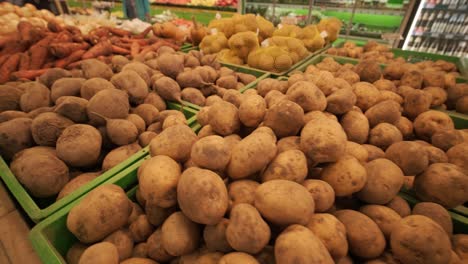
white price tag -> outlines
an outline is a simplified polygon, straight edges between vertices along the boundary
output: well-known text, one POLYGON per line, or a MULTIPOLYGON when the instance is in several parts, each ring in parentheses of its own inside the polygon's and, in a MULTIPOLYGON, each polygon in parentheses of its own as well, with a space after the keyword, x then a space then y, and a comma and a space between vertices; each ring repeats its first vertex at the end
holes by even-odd
POLYGON ((218 20, 222 18, 221 14, 218 12, 217 12, 215 16, 216 19, 218 20))
POLYGON ((266 40, 262 41, 261 46, 264 47, 268 47, 269 45, 269 39, 264 39, 266 40))
POLYGON ((324 31, 320 32, 321 37, 325 39, 326 38, 328 37, 328 32, 327 31, 324 31))

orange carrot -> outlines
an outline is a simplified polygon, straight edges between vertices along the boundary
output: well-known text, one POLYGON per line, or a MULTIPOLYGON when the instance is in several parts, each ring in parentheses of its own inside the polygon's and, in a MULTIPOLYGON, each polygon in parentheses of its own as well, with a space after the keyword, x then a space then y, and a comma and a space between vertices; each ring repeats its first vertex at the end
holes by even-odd
POLYGON ((33 80, 46 72, 49 69, 41 69, 37 70, 26 70, 13 72, 11 75, 11 78, 12 80, 25 79, 33 80))
POLYGON ((89 48, 89 44, 85 42, 81 43, 54 43, 50 44, 49 49, 51 53, 52 54, 57 57, 62 58, 66 57, 73 53, 74 51, 79 50, 85 50, 89 48))
POLYGON ((147 34, 150 34, 148 33, 152 30, 152 26, 150 26, 145 29, 145 30, 138 34, 133 36, 133 38, 137 39, 141 39, 145 38, 147 34))
POLYGON ((17 68, 20 60, 20 53, 16 53, 8 58, 3 64, 0 68, 0 84, 8 81, 12 72, 16 71, 17 68))
POLYGON ((146 39, 133 39, 125 38, 121 38, 122 41, 128 43, 132 43, 137 42, 140 46, 144 46, 148 45, 148 40, 146 39))
POLYGON ((20 54, 20 58, 18 70, 20 71, 29 70, 30 58, 27 52, 20 54))
POLYGON ((17 26, 18 31, 20 35, 21 40, 28 42, 30 42, 32 37, 32 35, 30 34, 33 27, 33 26, 30 22, 26 21, 20 21, 17 26))
POLYGON ((0 57, 0 68, 2 65, 9 57, 8 55, 3 55, 1 56, 0 57))
POLYGON ((108 29, 111 34, 112 32, 112 34, 120 37, 129 36, 131 35, 131 32, 128 31, 123 29, 115 28, 111 27, 107 27, 107 29, 108 29))
POLYGON ((15 33, 10 34, 2 36, 0 39, 0 48, 2 48, 8 44, 15 41, 18 41, 20 37, 18 33, 17 35, 16 31, 15 33))
POLYGON ((55 43, 62 42, 72 42, 73 40, 73 38, 71 34, 67 31, 63 31, 59 33, 58 34, 54 40, 55 43))
POLYGON ((70 64, 79 60, 80 60, 83 55, 86 51, 84 50, 76 50, 67 57, 61 59, 56 61, 55 63, 55 67, 64 68, 70 64))
POLYGON ((48 46, 53 39, 55 35, 49 35, 32 46, 29 50, 31 59, 30 60, 30 69, 32 70, 36 70, 41 68, 44 64, 45 63, 48 56, 48 46))
POLYGON ((120 46, 112 45, 112 52, 115 54, 119 54, 123 55, 130 54, 130 51, 124 48, 118 47, 120 46))
POLYGON ((84 60, 80 60, 69 64, 65 67, 68 71, 69 70, 80 67, 81 66, 81 62, 84 60))
POLYGON ((130 53, 132 57, 135 57, 140 51, 140 46, 138 42, 133 42, 131 45, 131 49, 130 47, 131 52, 130 53))
POLYGON ((59 32, 64 30, 64 28, 55 20, 50 20, 47 25, 47 28, 52 32, 59 32))
POLYGON ((106 56, 112 54, 113 49, 112 48, 112 44, 108 41, 102 41, 97 44, 89 49, 86 53, 83 54, 82 59, 88 59, 95 58, 99 56, 106 56))

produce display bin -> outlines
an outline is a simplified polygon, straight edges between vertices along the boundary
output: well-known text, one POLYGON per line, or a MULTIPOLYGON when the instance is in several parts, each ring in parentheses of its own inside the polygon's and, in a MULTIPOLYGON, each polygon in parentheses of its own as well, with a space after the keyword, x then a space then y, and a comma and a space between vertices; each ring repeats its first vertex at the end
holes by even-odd
MULTIPOLYGON (((404 50, 400 49, 393 48, 389 50, 397 57, 403 57, 407 62, 415 63, 426 60, 436 61, 439 60, 444 60, 455 64, 457 67, 461 75, 460 79, 468 80, 468 60, 464 60, 458 57, 437 54, 422 52, 404 50)), ((340 40, 335 42, 333 46, 338 48, 343 46, 345 42, 344 40, 340 40)), ((354 42, 359 46, 364 46, 365 43, 359 42, 354 42)))
MULTIPOLYGON (((70 210, 82 200, 86 196, 82 194, 82 196, 68 204, 35 226, 29 233, 29 239, 32 243, 32 245, 43 263, 52 264, 66 264, 65 257, 67 252, 76 241, 77 243, 77 238, 66 228, 66 219, 70 210)), ((137 161, 99 185, 112 184, 118 185, 124 189, 129 197, 134 200, 138 182, 137 175, 138 169, 145 160, 151 158, 147 154, 145 157, 137 161)), ((194 130, 197 129, 196 122, 196 116, 192 116, 188 121, 189 126, 194 130)))
MULTIPOLYGON (((359 60, 351 58, 346 57, 329 55, 325 54, 321 54, 311 59, 290 73, 288 74, 291 75, 297 72, 304 72, 309 65, 314 65, 320 63, 324 59, 328 57, 332 58, 337 62, 341 64, 349 63, 352 64, 358 64, 359 60)), ((459 113, 454 111, 443 110, 439 108, 435 108, 433 109, 447 113, 450 116, 454 123, 457 129, 464 129, 468 128, 468 115, 459 113)), ((468 80, 461 78, 457 78, 457 83, 464 83, 468 82, 468 80)), ((385 63, 380 65, 382 69, 386 67, 385 63)))
MULTIPOLYGON (((456 209, 450 209, 449 213, 452 219, 453 226, 453 230, 455 234, 467 234, 468 232, 468 216, 460 213, 456 211, 453 211, 456 209)), ((420 202, 420 201, 410 194, 404 191, 399 192, 399 196, 406 200, 410 205, 412 207, 418 203, 420 202)))
POLYGON ((33 222, 37 223, 79 198, 104 182, 112 178, 112 177, 143 158, 148 155, 149 150, 148 146, 139 151, 123 162, 122 162, 94 179, 58 201, 55 200, 55 197, 45 198, 36 198, 32 197, 17 179, 10 169, 6 162, 0 157, 0 176, 7 187, 23 209, 31 219, 33 222))
MULTIPOLYGON (((131 165, 145 157, 148 156, 149 150, 147 146, 123 162, 102 174, 95 179, 82 186, 70 194, 55 202, 55 197, 45 198, 35 198, 30 195, 13 174, 4 160, 0 157, 0 176, 7 187, 33 222, 37 223, 44 219, 65 206, 93 189, 131 165)), ((167 104, 169 109, 183 110, 182 111, 188 120, 189 125, 196 122, 196 116, 197 111, 188 107, 183 108, 177 104, 168 102, 167 104)))

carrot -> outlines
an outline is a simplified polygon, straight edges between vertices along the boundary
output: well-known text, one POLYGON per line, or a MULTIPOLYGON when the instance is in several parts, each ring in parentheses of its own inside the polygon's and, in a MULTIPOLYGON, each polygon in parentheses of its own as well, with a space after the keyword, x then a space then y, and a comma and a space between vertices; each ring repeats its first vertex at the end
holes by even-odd
POLYGON ((16 53, 8 58, 3 64, 0 68, 0 83, 4 83, 8 81, 12 72, 16 71, 17 68, 20 60, 20 53, 16 53))
POLYGON ((84 50, 76 50, 67 57, 61 59, 56 61, 55 63, 55 67, 64 68, 70 64, 79 60, 80 60, 83 55, 86 51, 84 50))
POLYGON ((59 33, 58 34, 54 40, 54 42, 58 43, 59 42, 71 42, 73 41, 73 37, 72 36, 69 32, 65 31, 63 31, 59 33))
POLYGON ((148 40, 146 39, 133 39, 125 38, 121 38, 122 41, 128 43, 132 43, 137 42, 140 46, 144 46, 148 45, 148 40))
POLYGON ((49 69, 41 69, 37 70, 22 70, 14 72, 11 74, 11 78, 12 80, 25 79, 33 80, 46 72, 49 69))
POLYGON ((81 66, 81 62, 84 60, 80 60, 69 64, 65 67, 65 69, 70 70, 75 68, 79 68, 81 66))
POLYGON ((138 42, 133 42, 131 45, 130 51, 131 51, 130 53, 132 57, 135 57, 140 51, 140 46, 138 42))
POLYGON ((8 55, 3 55, 1 56, 0 57, 0 68, 2 65, 9 57, 8 55))
POLYGON ((29 68, 30 61, 30 57, 28 53, 26 51, 25 53, 21 53, 20 58, 18 70, 21 71, 28 70, 29 68))
POLYGON ((131 35, 131 32, 127 31, 127 30, 115 28, 109 27, 106 28, 108 29, 111 34, 112 32, 112 34, 120 37, 129 36, 131 35))
POLYGON ((30 69, 33 70, 40 69, 44 64, 45 63, 48 56, 48 46, 53 39, 55 35, 49 35, 35 44, 29 49, 30 53, 31 60, 30 61, 30 69))
POLYGON ((89 44, 85 42, 81 43, 54 43, 50 44, 49 49, 50 52, 55 56, 61 58, 67 57, 75 51, 78 50, 85 50, 89 48, 89 44))
POLYGON ((14 33, 2 36, 0 39, 0 48, 2 48, 12 42, 17 41, 19 40, 20 36, 16 32, 14 33))
POLYGON ((98 56, 97 59, 107 64, 110 64, 112 60, 112 57, 110 56, 98 56))
POLYGON ((115 43, 114 45, 128 50, 132 50, 131 49, 132 44, 128 43, 123 43, 119 42, 121 43, 115 43))
POLYGON ((86 53, 83 54, 82 59, 88 59, 95 58, 99 56, 106 56, 111 54, 113 50, 112 48, 112 44, 108 41, 102 41, 97 44, 89 49, 86 53))
POLYGON ((55 20, 50 20, 47 24, 47 28, 52 32, 59 32, 64 30, 64 28, 55 20))
POLYGON ((141 39, 145 38, 147 34, 150 34, 148 33, 152 30, 152 26, 150 26, 145 29, 145 30, 138 34, 133 36, 133 38, 137 39, 141 39))
POLYGON ((19 33, 21 41, 22 40, 28 42, 30 42, 32 37, 31 32, 33 26, 30 22, 24 21, 20 21, 17 26, 17 29, 19 33))
POLYGON ((112 52, 115 54, 119 54, 123 55, 130 54, 130 51, 124 48, 118 47, 120 46, 112 45, 112 52))

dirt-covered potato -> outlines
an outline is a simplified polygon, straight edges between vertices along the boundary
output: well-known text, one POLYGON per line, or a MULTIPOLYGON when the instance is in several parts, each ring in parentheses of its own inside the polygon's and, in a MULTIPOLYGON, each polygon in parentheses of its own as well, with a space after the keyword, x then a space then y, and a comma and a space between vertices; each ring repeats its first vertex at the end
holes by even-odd
POLYGON ((79 96, 80 94, 81 87, 86 80, 82 78, 63 78, 54 82, 54 84, 50 87, 51 92, 50 96, 53 103, 54 102, 55 103, 58 98, 62 96, 79 96))
POLYGON ((177 186, 177 196, 178 204, 182 211, 188 218, 197 223, 206 224, 216 224, 221 221, 227 210, 228 206, 228 194, 227 189, 222 179, 215 173, 211 171, 193 167, 184 171, 181 176, 177 186))
POLYGON ((67 250, 66 259, 67 263, 72 264, 78 264, 81 256, 88 246, 85 245, 79 242, 75 242, 77 243, 74 243, 68 251, 67 250))
POLYGON ((174 125, 176 126, 171 126, 164 130, 153 139, 150 144, 150 152, 152 156, 161 155, 166 155, 172 158, 177 161, 182 162, 186 161, 190 156, 192 145, 197 141, 197 137, 193 130, 189 127, 185 125, 174 125))
POLYGON ((454 146, 447 151, 447 155, 449 162, 458 166, 464 172, 462 173, 468 174, 468 158, 466 154, 468 150, 468 142, 463 142, 465 143, 458 144, 454 146))
POLYGON ((286 95, 286 99, 296 103, 302 107, 305 112, 314 111, 316 110, 321 111, 325 110, 327 104, 327 100, 325 96, 321 90, 312 82, 303 81, 299 81, 288 88, 286 95))
POLYGON ((428 202, 420 202, 415 205, 412 211, 412 215, 422 215, 427 217, 431 219, 437 223, 446 231, 448 236, 451 237, 453 232, 453 228, 452 219, 450 215, 446 209, 440 205, 436 203, 428 202))
POLYGON ((394 124, 397 122, 401 115, 400 109, 400 105, 396 102, 391 100, 387 100, 376 104, 370 108, 365 112, 365 115, 369 121, 370 126, 373 127, 381 123, 385 123, 394 124))
POLYGON ((441 130, 433 134, 431 138, 431 142, 433 146, 441 149, 445 151, 447 151, 452 147, 458 144, 460 144, 464 142, 463 132, 458 130, 453 129, 455 130, 441 130))
POLYGON ((70 194, 76 190, 80 187, 91 181, 97 177, 102 173, 99 172, 91 172, 87 173, 84 173, 77 176, 72 179, 62 187, 57 197, 57 200, 61 199, 69 194, 70 194))
POLYGON ((231 160, 227 168, 228 175, 233 179, 242 179, 262 170, 276 155, 276 139, 271 129, 267 127, 262 127, 264 130, 259 131, 255 131, 251 134, 243 139, 232 148, 231 160), (250 157, 257 157, 253 159, 250 157))
POLYGON ((395 92, 388 91, 386 90, 382 90, 384 91, 380 91, 380 99, 381 101, 390 100, 397 102, 399 105, 403 104, 404 100, 402 96, 401 96, 395 92))
POLYGON ((325 212, 329 210, 333 206, 335 199, 335 193, 331 185, 326 182, 321 180, 312 179, 308 179, 301 183, 309 192, 314 200, 315 208, 315 212, 325 212))
POLYGON ((353 85, 353 91, 355 94, 357 99, 356 104, 359 108, 365 111, 380 101, 380 91, 374 86, 370 83, 366 82, 358 82, 353 85))
POLYGON ((269 242, 271 233, 269 226, 262 218, 256 208, 249 204, 237 204, 232 208, 228 225, 226 229, 226 238, 230 246, 235 250, 253 254, 259 253, 269 242))
POLYGON ((193 144, 190 157, 195 164, 204 168, 216 171, 221 171, 225 169, 230 160, 231 155, 231 151, 225 143, 225 139, 221 137, 216 135, 212 135, 200 139, 193 144))
POLYGON ((67 217, 67 227, 82 243, 93 243, 101 240, 113 232, 121 228, 128 223, 128 218, 132 210, 132 205, 122 188, 115 185, 108 184, 102 185, 89 192, 78 204, 71 209, 67 217))
POLYGON ((300 225, 291 225, 280 234, 276 240, 274 248, 275 254, 275 259, 277 264, 286 264, 295 263, 300 264, 315 263, 332 264, 334 262, 327 249, 318 236, 317 236, 309 229, 300 225))
POLYGON ((466 83, 459 83, 455 85, 454 86, 448 87, 447 92, 448 97, 447 100, 448 105, 452 108, 454 107, 457 101, 458 100, 463 97, 466 96, 468 96, 468 84, 466 83))
POLYGON ((364 165, 367 172, 367 180, 365 186, 357 193, 357 197, 364 202, 372 204, 385 204, 389 202, 397 195, 403 184, 404 180, 404 176, 402 170, 393 162, 387 159, 376 159, 364 165))
POLYGON ((364 146, 351 141, 347 141, 346 144, 346 155, 349 155, 354 157, 359 161, 362 163, 364 163, 368 161, 369 155, 368 151, 364 146))
POLYGON ((248 96, 244 96, 244 98, 240 105, 239 110, 239 117, 242 124, 248 127, 256 127, 262 122, 264 117, 266 113, 266 102, 261 96, 257 95, 250 95, 248 96))
POLYGON ((286 180, 295 181, 299 183, 303 182, 307 175, 307 161, 305 156, 303 152, 299 150, 289 150, 278 154, 265 169, 262 174, 262 182, 277 179, 282 179, 286 180))
POLYGON ((359 209, 360 212, 366 215, 372 219, 378 226, 386 238, 389 239, 392 231, 395 225, 401 220, 401 216, 397 212, 387 206, 370 204, 364 206, 359 209))
MULTIPOLYGON (((339 114, 343 114, 347 112, 352 109, 352 108, 356 103, 356 96, 353 92, 352 89, 341 89, 336 91, 331 94, 326 98, 327 102, 327 106, 326 111, 337 115, 339 114)), ((321 109, 316 109, 319 110, 321 109)))
POLYGON ((385 205, 398 213, 401 217, 405 217, 411 214, 411 209, 407 201, 402 198, 399 196, 395 196, 390 202, 385 205))
POLYGON ((19 117, 2 123, 0 123, 0 153, 3 158, 9 160, 18 152, 24 149, 28 148, 32 146, 34 142, 31 133, 31 128, 32 120, 28 118, 19 117))
MULTIPOLYGON (((160 227, 147 239, 147 253, 150 258, 159 262, 167 262, 174 258, 174 256, 170 255, 167 251, 163 245, 162 236, 162 231, 160 227)), ((189 239, 183 239, 185 240, 177 239, 178 240, 173 242, 175 243, 185 242, 186 245, 190 243, 192 237, 189 237, 189 239)), ((183 233, 190 235, 190 228, 185 229, 181 232, 186 231, 183 233)), ((191 227, 191 225, 187 223, 186 227, 187 226, 191 227)), ((187 221, 191 221, 188 218, 187 221)), ((183 237, 186 238, 187 236, 183 237)))
POLYGON ((391 124, 387 123, 380 123, 370 130, 369 137, 369 143, 383 149, 387 149, 391 145, 395 143, 403 140, 403 136, 399 129, 395 126, 391 124))
POLYGON ((286 137, 279 140, 278 139, 277 145, 278 153, 280 153, 289 150, 295 150, 293 149, 299 150, 300 148, 300 137, 298 136, 289 136, 291 137, 286 137))
POLYGON ((209 136, 213 136, 217 134, 215 133, 210 125, 205 125, 207 126, 203 126, 198 132, 198 138, 200 139, 209 136))
POLYGON ((304 124, 304 112, 302 108, 297 104, 288 100, 282 100, 267 110, 263 122, 264 125, 271 128, 278 137, 282 137, 293 136, 297 135, 297 134, 304 124))
POLYGON ((146 129, 146 124, 144 120, 139 115, 135 114, 129 114, 126 119, 127 120, 134 124, 135 127, 137 128, 138 134, 139 135, 145 131, 146 129))
POLYGON ((119 260, 122 261, 130 257, 132 253, 133 249, 134 242, 130 234, 127 230, 126 230, 121 229, 114 232, 108 236, 102 241, 105 242, 109 242, 115 245, 117 249, 119 256, 119 260))
POLYGON ((370 218, 364 214, 353 210, 340 210, 334 213, 338 220, 343 223, 346 229, 346 234, 349 246, 349 249, 352 254, 359 257, 368 259, 377 257, 383 253, 386 245, 385 239, 383 234, 376 223, 370 218))
POLYGON ((468 201, 468 183, 466 176, 458 166, 450 163, 436 163, 430 165, 424 172, 416 177, 414 183, 414 189, 417 196, 423 201, 434 202, 451 209, 468 201))
POLYGON ((402 141, 400 142, 396 142, 386 149, 385 158, 390 160, 394 163, 400 167, 404 174, 404 175, 409 176, 416 175, 422 172, 426 169, 429 164, 428 155, 424 148, 422 148, 417 142, 407 141, 402 141))
POLYGON ((414 136, 413 131, 413 124, 408 118, 401 116, 400 117, 394 124, 400 131, 402 135, 404 140, 406 140, 410 139, 414 136))
POLYGON ((468 242, 468 235, 466 234, 457 234, 452 237, 452 245, 453 249, 460 258, 464 260, 468 259, 468 246, 467 248, 468 242))
POLYGON ((129 258, 119 263, 122 264, 158 264, 155 261, 147 258, 135 257, 131 257, 133 258, 129 258))
POLYGON ((130 107, 129 103, 128 96, 125 92, 117 89, 105 89, 98 92, 89 100, 87 107, 87 113, 91 124, 96 125, 101 125, 105 124, 105 119, 101 117, 112 119, 119 119, 117 118, 125 119, 128 115, 130 107))
POLYGON ((349 141, 352 141, 361 144, 365 143, 367 141, 369 132, 369 122, 365 115, 358 111, 351 110, 341 117, 340 123, 346 134, 349 141))
POLYGON ((132 112, 137 115, 141 117, 144 121, 147 127, 148 126, 152 124, 157 121, 159 115, 159 111, 155 106, 150 104, 145 103, 139 105, 135 108, 134 108, 132 112))
POLYGON ((431 86, 432 87, 427 87, 422 90, 430 94, 431 94, 432 98, 431 107, 440 106, 445 103, 445 102, 447 99, 447 93, 444 89, 439 87, 435 87, 431 86))
POLYGON ((376 61, 372 60, 363 60, 355 66, 354 71, 360 76, 360 80, 363 82, 368 82, 373 83, 380 79, 382 75, 382 73, 379 65, 376 61))
POLYGON ((405 71, 402 77, 401 78, 401 85, 404 85, 409 86, 415 89, 420 89, 422 88, 423 80, 423 73, 417 70, 411 70, 409 71, 405 71))
POLYGON ((98 161, 102 143, 102 139, 101 135, 97 129, 89 125, 79 124, 69 126, 63 130, 56 143, 57 155, 59 158, 71 166, 78 167, 84 167, 93 165, 98 161))
POLYGON ((334 162, 344 155, 346 145, 347 137, 345 132, 339 123, 328 118, 318 118, 318 119, 310 121, 305 125, 301 132, 301 150, 305 153, 307 157, 314 162, 334 162))
POLYGON ((181 256, 189 253, 194 251, 198 247, 199 241, 201 235, 199 226, 193 222, 181 212, 175 212, 165 220, 162 226, 161 230, 161 234, 162 246, 170 255, 175 256, 181 256))
POLYGON ((14 86, 6 85, 0 85, 0 112, 2 112, 8 110, 20 110, 20 100, 22 93, 22 89, 19 88, 14 86))
POLYGON ((115 89, 115 87, 111 82, 107 80, 102 78, 97 77, 95 78, 87 79, 82 85, 80 88, 80 93, 81 97, 87 100, 89 100, 97 93, 102 90, 107 89, 115 89))
POLYGON ((279 91, 275 90, 273 90, 269 92, 264 98, 267 104, 267 108, 272 108, 274 105, 283 100, 286 100, 286 95, 285 95, 279 91))
POLYGON ((225 255, 221 257, 217 263, 218 264, 234 264, 238 263, 249 264, 260 264, 254 257, 248 254, 240 252, 234 252, 225 255))
POLYGON ((394 83, 392 81, 385 79, 380 79, 376 81, 373 84, 378 90, 383 91, 389 91, 394 92, 396 91, 396 87, 394 83))
POLYGON ((403 106, 404 110, 404 114, 411 119, 415 118, 422 113, 428 111, 431 105, 433 99, 431 93, 425 91, 419 90, 412 90, 407 93, 404 97, 404 101, 403 106))
POLYGON ((24 90, 21 96, 19 101, 20 105, 22 111, 27 112, 31 112, 31 111, 41 107, 45 107, 50 106, 51 102, 50 95, 50 90, 45 86, 38 82, 25 82, 27 83, 20 84, 17 88, 24 90))
POLYGON ((57 99, 55 109, 54 107, 54 112, 63 116, 77 123, 86 123, 88 120, 86 109, 87 109, 88 101, 82 98, 70 96, 63 96, 57 99))
POLYGON ((310 216, 314 211, 314 201, 307 189, 303 186, 295 182, 284 180, 271 180, 262 184, 256 189, 255 196, 255 200, 254 204, 264 218, 273 223, 285 226, 292 224, 300 224, 304 225, 307 223, 310 216))
POLYGON ((107 80, 111 79, 113 75, 112 69, 109 66, 102 62, 96 59, 88 59, 81 62, 81 68, 83 72, 85 78, 88 79, 96 77, 100 77, 107 80))
POLYGON ((255 198, 255 192, 257 188, 260 184, 258 182, 250 180, 240 180, 232 182, 228 186, 229 204, 229 208, 233 208, 236 204, 245 203, 253 205, 255 198))
POLYGON ((226 230, 229 223, 229 219, 223 218, 220 222, 214 225, 206 225, 203 232, 203 238, 206 244, 207 249, 213 251, 226 252, 230 252, 233 250, 231 246, 228 242, 226 236, 226 230))
POLYGON ((467 114, 468 114, 468 96, 464 96, 457 100, 455 108, 458 113, 467 114))
POLYGON ((230 90, 225 91, 222 97, 224 101, 225 101, 232 104, 238 108, 240 108, 239 107, 245 96, 237 90, 232 89, 228 89, 230 90))
POLYGON ((212 105, 209 110, 207 114, 208 114, 207 119, 207 124, 211 125, 214 131, 218 134, 222 136, 226 136, 234 133, 238 131, 240 127, 239 111, 232 103, 224 102, 218 102, 212 105))
POLYGON ((321 179, 331 185, 334 191, 336 196, 347 196, 357 192, 361 190, 365 186, 367 179, 367 173, 365 168, 356 158, 348 156, 349 157, 343 157, 336 162, 330 164, 324 167, 321 173, 321 179))
POLYGON ((79 264, 94 264, 92 263, 119 264, 119 255, 117 247, 113 244, 109 242, 101 242, 90 246, 83 252, 79 260, 79 264))
POLYGON ((11 170, 21 184, 35 197, 50 197, 60 192, 60 191, 69 180, 69 170, 65 163, 57 157, 54 149, 46 147, 33 147, 20 152, 15 155, 10 165, 11 170))
POLYGON ((451 245, 449 237, 443 229, 434 221, 427 217, 419 215, 412 215, 402 219, 395 225, 391 234, 390 245, 392 251, 396 258, 400 260, 403 264, 410 263, 427 263, 442 264, 450 262, 451 254, 451 245), (428 242, 430 242, 430 247, 428 247, 428 242))
POLYGON ((364 147, 367 150, 368 156, 367 162, 380 158, 384 158, 385 157, 385 153, 382 149, 377 147, 373 145, 368 144, 364 144, 360 146, 364 147))
POLYGON ((454 130, 454 124, 451 118, 446 113, 438 111, 433 110, 429 110, 421 114, 415 119, 413 124, 416 135, 421 139, 429 141, 432 135, 442 130, 454 130))
POLYGON ((282 93, 286 93, 288 87, 288 83, 283 83, 280 81, 275 79, 269 78, 267 78, 262 80, 258 83, 257 88, 258 93, 260 96, 265 97, 270 91, 274 90, 278 91, 282 93))
POLYGON ((334 216, 330 214, 324 213, 312 215, 306 227, 310 229, 322 242, 325 246, 334 260, 338 260, 346 256, 348 252, 348 243, 346 239, 346 230, 344 225, 334 216))

